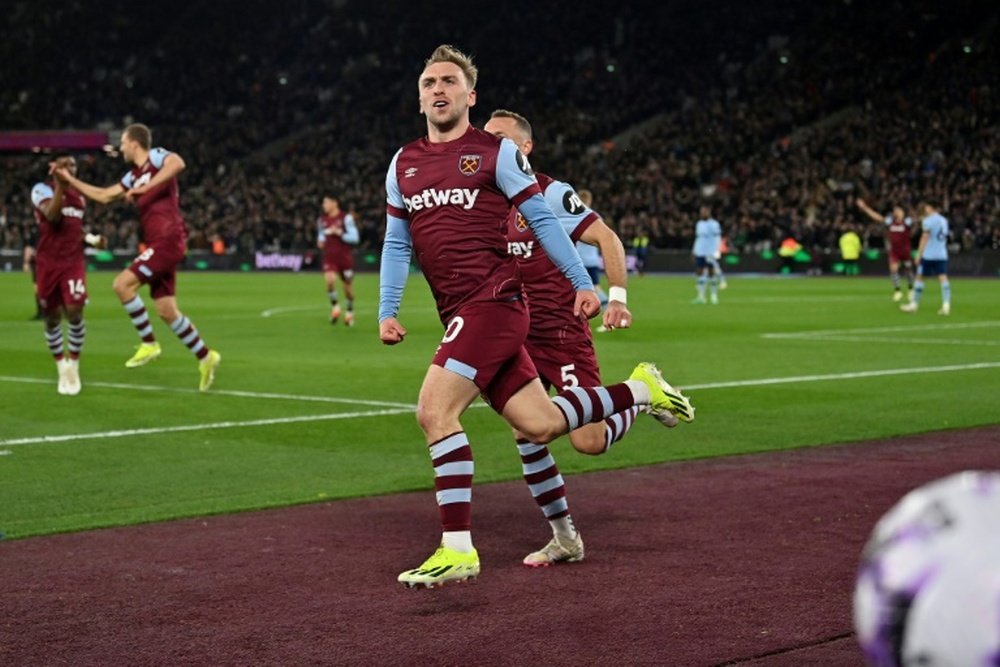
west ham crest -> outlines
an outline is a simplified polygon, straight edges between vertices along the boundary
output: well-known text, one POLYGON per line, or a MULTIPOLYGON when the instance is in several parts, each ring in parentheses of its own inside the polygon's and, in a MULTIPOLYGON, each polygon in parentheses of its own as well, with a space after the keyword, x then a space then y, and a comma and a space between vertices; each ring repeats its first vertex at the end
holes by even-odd
POLYGON ((462 155, 459 160, 459 169, 462 174, 466 176, 471 176, 478 172, 480 168, 482 160, 482 155, 462 155))
POLYGON ((526 220, 520 212, 518 212, 516 218, 515 224, 517 229, 522 232, 526 230, 528 226, 526 220))

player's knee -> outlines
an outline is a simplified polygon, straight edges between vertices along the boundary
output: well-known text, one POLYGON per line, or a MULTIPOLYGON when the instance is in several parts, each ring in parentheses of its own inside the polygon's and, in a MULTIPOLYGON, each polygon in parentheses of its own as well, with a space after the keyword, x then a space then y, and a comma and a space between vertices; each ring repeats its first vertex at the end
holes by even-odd
POLYGON ((605 436, 603 424, 590 426, 599 426, 599 428, 592 428, 586 427, 572 431, 569 435, 571 443, 575 450, 583 454, 595 456, 602 454, 606 450, 605 436))
POLYGON ((545 421, 539 421, 535 423, 526 425, 520 425, 519 429, 525 437, 531 442, 535 444, 542 445, 548 444, 565 433, 565 424, 549 423, 545 421))
POLYGON ((113 280, 112 287, 118 297, 123 301, 129 300, 135 296, 136 292, 135 285, 128 275, 124 272, 117 275, 113 280))
POLYGON ((418 402, 416 416, 418 424, 424 433, 432 437, 437 437, 449 430, 455 420, 439 405, 432 401, 422 401, 418 402))

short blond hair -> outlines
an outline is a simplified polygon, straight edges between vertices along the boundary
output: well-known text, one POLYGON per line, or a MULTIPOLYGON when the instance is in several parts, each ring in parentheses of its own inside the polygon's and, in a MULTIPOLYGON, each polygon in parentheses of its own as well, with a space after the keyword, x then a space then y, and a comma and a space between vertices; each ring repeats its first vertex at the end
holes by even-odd
POLYGON ((478 69, 473 63, 472 57, 465 54, 451 45, 444 44, 437 47, 431 55, 425 62, 425 68, 436 63, 446 62, 455 64, 461 69, 467 81, 470 90, 475 89, 478 77, 478 69))

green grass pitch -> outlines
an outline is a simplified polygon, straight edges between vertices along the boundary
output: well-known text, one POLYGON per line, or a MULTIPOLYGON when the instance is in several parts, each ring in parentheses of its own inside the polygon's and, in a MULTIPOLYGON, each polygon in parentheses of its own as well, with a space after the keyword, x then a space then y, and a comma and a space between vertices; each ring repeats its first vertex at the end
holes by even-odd
MULTIPOLYGON (((365 273, 357 278, 357 327, 330 326, 322 279, 318 274, 181 274, 179 305, 223 358, 213 391, 199 394, 196 361, 162 322, 153 322, 165 354, 143 369, 123 367, 138 338, 110 289, 110 273, 90 273, 86 341, 81 366, 83 393, 73 398, 56 394, 56 374, 39 322, 27 320, 33 309, 30 283, 24 274, 0 274, 0 531, 10 538, 351 497, 432 488, 432 470, 413 412, 419 385, 442 332, 424 279, 411 275, 400 318, 410 332, 404 344, 389 349, 379 343, 376 322, 377 276, 365 273)), ((996 280, 953 279, 953 314, 947 318, 935 315, 941 296, 936 282, 929 282, 920 313, 905 316, 891 300, 888 278, 755 278, 732 276, 719 306, 691 305, 695 283, 690 277, 632 277, 629 293, 635 328, 594 336, 606 383, 624 379, 638 360, 656 360, 672 384, 684 388, 698 409, 696 421, 668 431, 646 416, 604 457, 586 457, 573 452, 565 438, 551 445, 563 472, 574 473, 671 461, 847 442, 912 433, 1000 423, 1000 287, 996 280)), ((476 483, 519 478, 519 461, 507 426, 479 403, 463 420, 476 456, 476 483)))

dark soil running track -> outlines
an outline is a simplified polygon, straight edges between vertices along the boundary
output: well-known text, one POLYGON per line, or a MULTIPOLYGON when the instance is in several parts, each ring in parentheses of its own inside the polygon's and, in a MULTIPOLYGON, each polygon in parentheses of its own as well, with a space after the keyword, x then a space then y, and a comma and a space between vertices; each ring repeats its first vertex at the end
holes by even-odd
POLYGON ((518 564, 523 555, 548 540, 547 528, 522 483, 482 485, 475 488, 474 522, 484 572, 478 582, 432 590, 408 591, 394 582, 398 572, 428 556, 436 539, 436 514, 431 493, 398 495, 0 543, 0 665, 574 665, 647 665, 836 666, 862 664, 852 634, 850 602, 858 554, 875 520, 909 488, 962 469, 1000 469, 1000 426, 907 437, 888 441, 683 463, 569 477, 571 504, 588 546, 585 562, 533 571, 518 564))

